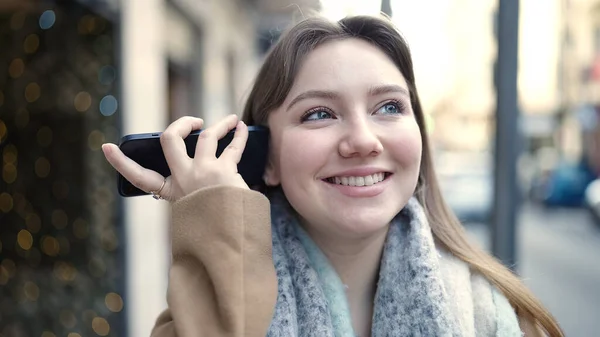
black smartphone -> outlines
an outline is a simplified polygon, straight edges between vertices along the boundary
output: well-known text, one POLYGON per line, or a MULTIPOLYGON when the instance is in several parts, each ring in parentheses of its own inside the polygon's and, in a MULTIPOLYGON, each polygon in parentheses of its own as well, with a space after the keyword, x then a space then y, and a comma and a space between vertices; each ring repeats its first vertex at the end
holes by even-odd
MULTIPOLYGON (((157 172, 166 177, 170 176, 171 174, 160 143, 160 139, 161 133, 145 133, 141 134, 133 134, 122 137, 119 146, 120 150, 128 157, 143 167, 157 172)), ((269 132, 266 127, 258 126, 248 126, 249 133, 247 143, 238 166, 238 171, 249 186, 261 185, 264 172, 267 161, 269 144, 269 132)), ((149 194, 135 187, 120 174, 118 176, 118 191, 121 196, 128 197, 145 195, 149 194)), ((194 157, 198 136, 202 130, 192 132, 189 136, 184 139, 186 145, 187 153, 190 157, 194 157)), ((218 143, 216 155, 220 155, 233 138, 235 130, 232 130, 223 138, 218 143)))

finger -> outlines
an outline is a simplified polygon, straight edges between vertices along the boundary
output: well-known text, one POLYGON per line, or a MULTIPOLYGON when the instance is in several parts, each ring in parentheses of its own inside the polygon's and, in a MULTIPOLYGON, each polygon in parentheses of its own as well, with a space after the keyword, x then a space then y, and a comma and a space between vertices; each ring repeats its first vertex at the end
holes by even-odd
MULTIPOLYGON (((102 149, 107 160, 121 175, 136 187, 146 192, 158 190, 162 185, 164 178, 161 174, 143 167, 123 154, 121 150, 114 144, 107 143, 102 145, 102 149)), ((162 190, 166 190, 166 185, 162 190)))
POLYGON ((184 167, 186 162, 190 161, 184 140, 192 131, 201 129, 203 125, 203 119, 192 117, 182 117, 169 125, 165 131, 161 135, 160 140, 164 155, 167 162, 172 173, 179 171, 179 168, 184 167))
POLYGON ((225 136, 231 130, 235 127, 238 121, 238 115, 230 115, 225 118, 213 126, 201 132, 198 138, 198 144, 197 142, 195 157, 205 161, 208 158, 215 158, 219 140, 225 136))
POLYGON ((219 159, 222 159, 229 163, 232 162, 237 165, 240 161, 247 142, 248 136, 248 128, 244 122, 240 121, 237 124, 235 133, 233 138, 229 145, 225 148, 219 159))

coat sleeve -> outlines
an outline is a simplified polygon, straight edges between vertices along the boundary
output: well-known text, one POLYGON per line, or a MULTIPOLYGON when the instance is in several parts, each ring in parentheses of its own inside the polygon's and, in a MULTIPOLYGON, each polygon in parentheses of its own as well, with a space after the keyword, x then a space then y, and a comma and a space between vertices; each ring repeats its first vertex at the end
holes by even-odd
POLYGON ((212 336, 235 337, 262 337, 266 335, 273 315, 277 294, 277 280, 272 258, 272 248, 269 200, 263 195, 254 191, 222 186, 202 189, 174 203, 172 209, 172 264, 170 268, 167 296, 168 309, 159 316, 152 332, 152 337, 193 337, 212 336))

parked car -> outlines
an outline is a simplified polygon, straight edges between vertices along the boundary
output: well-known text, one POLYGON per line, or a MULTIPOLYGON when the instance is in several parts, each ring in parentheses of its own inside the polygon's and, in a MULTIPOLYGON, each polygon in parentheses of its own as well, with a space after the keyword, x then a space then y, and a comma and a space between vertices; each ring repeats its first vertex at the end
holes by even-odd
POLYGON ((493 205, 493 178, 490 172, 483 172, 467 172, 441 176, 440 182, 442 193, 446 201, 462 223, 489 223, 493 205))
POLYGON ((490 154, 485 152, 447 152, 443 153, 439 153, 436 159, 439 180, 442 194, 444 198, 461 222, 466 223, 488 223, 490 219, 493 205, 493 179, 490 154))
POLYGON ((600 178, 591 182, 586 189, 584 199, 585 197, 585 205, 590 211, 597 224, 600 226, 600 178))
POLYGON ((593 173, 583 164, 572 164, 564 162, 558 165, 555 169, 541 179, 535 182, 536 195, 544 205, 548 206, 571 207, 582 207, 584 204, 584 197, 586 189, 594 177, 593 173))

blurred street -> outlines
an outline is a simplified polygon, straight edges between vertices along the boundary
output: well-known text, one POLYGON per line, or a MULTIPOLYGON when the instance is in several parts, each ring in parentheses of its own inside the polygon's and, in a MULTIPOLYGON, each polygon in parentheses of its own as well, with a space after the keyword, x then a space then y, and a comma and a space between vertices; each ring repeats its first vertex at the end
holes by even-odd
MULTIPOLYGON (((596 227, 587 211, 580 209, 549 209, 527 204, 522 209, 518 229, 518 247, 519 263, 516 270, 523 276, 525 282, 557 319, 568 336, 580 337, 597 336, 600 329, 600 263, 597 258, 600 254, 600 227, 596 227)), ((489 248, 488 230, 485 225, 474 224, 466 226, 471 235, 485 247, 489 248)))

